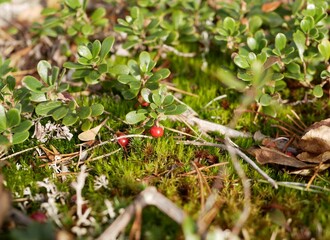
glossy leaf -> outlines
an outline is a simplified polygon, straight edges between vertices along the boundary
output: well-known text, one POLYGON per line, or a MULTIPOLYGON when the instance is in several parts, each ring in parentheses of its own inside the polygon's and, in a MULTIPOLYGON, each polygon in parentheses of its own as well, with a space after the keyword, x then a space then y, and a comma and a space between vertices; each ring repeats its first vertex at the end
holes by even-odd
POLYGON ((130 71, 128 67, 126 65, 122 64, 117 64, 119 65, 116 65, 112 67, 109 69, 109 73, 116 75, 128 75, 130 71))
POLYGON ((67 126, 71 126, 77 122, 79 118, 77 115, 73 114, 70 114, 66 115, 63 119, 62 123, 67 126))
POLYGON ((20 124, 21 119, 20 112, 18 109, 14 108, 10 109, 9 109, 6 114, 7 122, 7 127, 10 128, 14 127, 20 124))
POLYGON ((83 57, 89 60, 93 58, 93 56, 90 50, 87 46, 80 45, 77 50, 79 55, 82 57, 83 57))
POLYGON ((99 55, 101 48, 101 42, 99 40, 95 40, 92 45, 92 54, 93 58, 95 58, 99 55))
POLYGON ((104 111, 104 106, 101 104, 94 104, 90 107, 91 109, 91 117, 95 117, 101 115, 104 111))
POLYGON ((33 126, 33 122, 29 120, 24 120, 26 121, 23 121, 16 127, 11 130, 12 133, 23 132, 23 131, 27 131, 33 126))
POLYGON ((242 57, 239 55, 237 55, 234 59, 234 63, 239 67, 244 69, 249 68, 250 65, 249 64, 247 60, 245 59, 247 58, 242 57))
POLYGON ((318 44, 318 49, 325 61, 328 61, 330 57, 330 43, 328 39, 323 39, 319 45, 318 44))
POLYGON ((320 98, 323 96, 323 91, 322 86, 318 85, 316 85, 313 90, 313 94, 315 97, 320 98))
POLYGON ((49 80, 49 74, 51 70, 51 66, 47 61, 43 60, 41 62, 40 60, 37 66, 37 70, 39 75, 44 82, 50 85, 49 80))
POLYGON ((78 115, 80 119, 84 119, 88 118, 91 114, 92 113, 92 109, 91 108, 87 106, 82 106, 84 107, 80 107, 78 110, 78 115))
POLYGON ((18 132, 13 134, 12 139, 12 143, 14 144, 18 144, 23 142, 28 139, 29 135, 29 132, 28 131, 24 131, 22 132, 18 132))
POLYGON ((0 132, 1 132, 7 129, 7 121, 5 108, 0 104, 0 132))
POLYGON ((77 9, 77 8, 81 7, 80 1, 78 0, 65 0, 65 4, 71 8, 73 9, 77 9))
POLYGON ((304 53, 306 46, 306 37, 302 31, 298 30, 293 34, 293 39, 296 46, 298 50, 299 56, 302 61, 304 61, 304 53))
POLYGON ((57 108, 52 114, 52 116, 55 121, 57 121, 65 117, 67 114, 69 110, 66 106, 64 106, 57 108))
POLYGON ((41 90, 44 86, 41 82, 34 77, 30 76, 26 76, 22 81, 23 85, 28 89, 31 91, 38 93, 43 93, 43 91, 41 90))
POLYGON ((58 101, 53 101, 55 102, 43 102, 37 105, 37 107, 35 109, 36 114, 40 116, 46 116, 51 114, 49 113, 62 105, 62 103, 58 101))
POLYGON ((136 111, 133 111, 129 112, 126 116, 126 120, 128 124, 135 124, 142 121, 146 119, 145 113, 137 113, 136 111))
POLYGON ((109 53, 114 43, 114 37, 110 37, 112 36, 108 37, 103 40, 100 52, 100 59, 103 60, 108 53, 109 53))
POLYGON ((275 48, 281 51, 282 50, 286 47, 287 40, 286 36, 282 33, 278 33, 275 38, 275 48))
POLYGON ((177 105, 175 109, 171 111, 167 111, 163 114, 168 115, 178 115, 184 113, 187 109, 188 108, 184 105, 177 105))

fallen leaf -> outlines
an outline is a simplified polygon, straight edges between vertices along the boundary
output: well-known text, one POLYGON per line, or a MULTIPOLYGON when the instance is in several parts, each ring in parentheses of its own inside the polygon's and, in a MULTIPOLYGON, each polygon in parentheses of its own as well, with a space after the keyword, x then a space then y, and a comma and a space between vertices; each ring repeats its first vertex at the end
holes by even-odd
POLYGON ((330 152, 328 151, 320 154, 314 154, 306 152, 302 152, 295 157, 302 161, 312 163, 318 163, 325 162, 329 160, 330 160, 330 152))
POLYGON ((298 142, 299 147, 305 152, 307 152, 319 154, 328 151, 330 151, 330 119, 326 119, 326 120, 321 121, 314 124, 312 126, 308 128, 306 132, 298 142))
POLYGON ((78 135, 78 138, 82 141, 90 141, 95 140, 95 138, 101 128, 106 122, 108 119, 107 117, 102 123, 97 126, 93 128, 83 132, 78 135))
POLYGON ((282 1, 271 1, 273 2, 264 3, 262 6, 262 11, 267 13, 270 12, 271 12, 277 9, 282 3, 282 1))
POLYGON ((279 165, 292 167, 299 168, 312 168, 316 165, 315 164, 311 164, 305 163, 299 160, 294 157, 289 156, 281 152, 274 149, 264 147, 260 146, 262 147, 255 149, 250 149, 249 152, 254 155, 256 159, 259 163, 263 165, 266 164, 277 164, 279 165))

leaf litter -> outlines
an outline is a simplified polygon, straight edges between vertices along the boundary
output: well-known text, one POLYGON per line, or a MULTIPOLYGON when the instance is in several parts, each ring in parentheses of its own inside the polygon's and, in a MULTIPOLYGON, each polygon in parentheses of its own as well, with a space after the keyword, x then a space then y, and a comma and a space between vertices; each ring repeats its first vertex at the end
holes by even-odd
POLYGON ((273 139, 269 137, 264 136, 258 132, 254 135, 255 140, 261 140, 261 145, 257 148, 251 148, 247 151, 256 158, 257 162, 263 165, 266 164, 272 164, 279 165, 291 168, 288 173, 303 175, 310 175, 327 170, 330 166, 330 118, 318 122, 315 123, 306 129, 304 133, 301 137, 295 137, 290 140, 287 138, 282 137, 273 139))

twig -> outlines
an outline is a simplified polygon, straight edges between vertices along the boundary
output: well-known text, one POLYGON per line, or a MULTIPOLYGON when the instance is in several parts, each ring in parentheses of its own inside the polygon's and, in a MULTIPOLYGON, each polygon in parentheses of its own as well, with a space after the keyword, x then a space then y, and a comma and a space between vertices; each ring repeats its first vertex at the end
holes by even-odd
POLYGON ((5 160, 16 156, 21 154, 35 149, 39 147, 40 146, 35 146, 27 149, 21 150, 23 151, 16 152, 12 154, 0 159, 0 161, 4 161, 5 160))
POLYGON ((129 223, 131 219, 136 212, 136 204, 143 208, 148 205, 152 205, 155 206, 171 218, 177 223, 182 224, 186 216, 186 214, 171 201, 163 195, 157 191, 155 187, 148 187, 137 196, 137 197, 125 210, 100 236, 97 240, 115 240, 118 236, 125 228, 129 223))
POLYGON ((242 137, 244 138, 251 137, 251 134, 238 131, 220 124, 215 123, 205 120, 203 120, 191 114, 187 113, 183 113, 178 117, 175 118, 180 121, 184 121, 189 124, 192 125, 196 125, 200 128, 199 129, 205 132, 218 132, 230 138, 235 138, 242 137))
MULTIPOLYGON (((305 191, 311 192, 322 193, 326 192, 330 193, 330 189, 323 187, 322 187, 315 185, 310 185, 308 189, 307 186, 309 185, 305 183, 293 182, 277 181, 278 186, 281 186, 295 189, 305 191)), ((257 182, 267 183, 267 181, 261 179, 257 182)))
POLYGON ((163 43, 162 48, 167 51, 172 52, 176 55, 182 57, 192 58, 193 57, 197 54, 195 53, 184 53, 179 51, 173 47, 165 44, 164 45, 163 43))

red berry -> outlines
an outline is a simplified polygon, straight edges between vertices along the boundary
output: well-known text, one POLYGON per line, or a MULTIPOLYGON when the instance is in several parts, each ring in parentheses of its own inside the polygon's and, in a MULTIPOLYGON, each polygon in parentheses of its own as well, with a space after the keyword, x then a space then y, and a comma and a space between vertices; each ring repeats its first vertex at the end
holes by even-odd
POLYGON ((149 105, 149 103, 145 101, 144 100, 141 104, 142 107, 148 107, 149 105))
POLYGON ((125 137, 121 137, 123 138, 118 139, 118 144, 123 147, 126 147, 129 143, 129 139, 125 137))
POLYGON ((40 223, 45 223, 47 220, 47 216, 43 213, 38 211, 33 213, 30 216, 30 218, 40 223))
POLYGON ((164 129, 161 127, 157 126, 153 126, 150 128, 150 132, 153 137, 156 138, 162 137, 164 133, 164 129))
POLYGON ((124 149, 129 143, 129 139, 125 137, 125 134, 120 132, 117 132, 117 137, 120 137, 117 141, 119 145, 123 147, 124 149))

